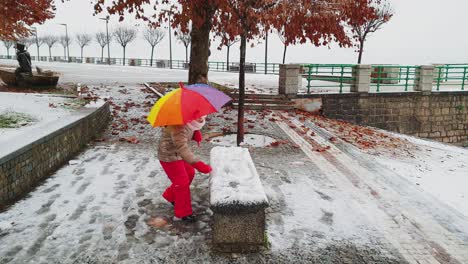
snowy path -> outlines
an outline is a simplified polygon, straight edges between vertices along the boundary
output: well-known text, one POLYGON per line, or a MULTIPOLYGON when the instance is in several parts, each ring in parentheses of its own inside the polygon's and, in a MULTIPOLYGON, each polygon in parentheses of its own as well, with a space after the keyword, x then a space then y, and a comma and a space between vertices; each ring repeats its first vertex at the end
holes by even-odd
POLYGON ((379 164, 358 152, 348 144, 341 142, 342 150, 336 146, 329 143, 328 139, 334 136, 311 124, 304 124, 293 117, 283 114, 286 120, 292 123, 294 128, 284 122, 277 123, 301 148, 315 165, 328 176, 331 181, 349 198, 350 206, 354 207, 369 218, 374 223, 387 239, 409 263, 468 263, 468 218, 412 185, 401 176, 390 170, 383 164, 379 164), (303 125, 313 129, 302 138, 296 130, 300 130, 303 125), (331 150, 321 153, 312 150, 323 145, 331 146, 331 150))

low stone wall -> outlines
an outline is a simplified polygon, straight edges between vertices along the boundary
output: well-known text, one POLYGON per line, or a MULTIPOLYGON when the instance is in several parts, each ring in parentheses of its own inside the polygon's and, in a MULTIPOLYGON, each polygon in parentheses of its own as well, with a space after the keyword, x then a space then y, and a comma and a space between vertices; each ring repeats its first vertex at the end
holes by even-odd
POLYGON ((362 125, 366 125, 401 133, 458 145, 464 145, 468 144, 468 92, 434 92, 430 93, 414 92, 412 93, 365 93, 331 94, 309 95, 300 96, 297 98, 311 98, 314 100, 321 99, 321 111, 324 116, 331 118, 339 119, 362 125))
POLYGON ((4 209, 7 205, 21 198, 39 184, 85 146, 88 142, 99 134, 107 126, 110 119, 110 113, 109 104, 105 103, 104 105, 80 119, 57 130, 52 133, 33 142, 3 157, 0 157, 0 211, 4 209))

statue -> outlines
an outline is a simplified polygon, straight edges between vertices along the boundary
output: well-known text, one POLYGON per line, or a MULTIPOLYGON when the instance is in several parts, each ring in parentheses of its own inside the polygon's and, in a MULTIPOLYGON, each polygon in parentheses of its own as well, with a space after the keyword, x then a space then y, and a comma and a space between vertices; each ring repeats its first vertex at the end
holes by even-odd
POLYGON ((26 50, 25 49, 25 45, 21 43, 17 43, 16 46, 16 52, 17 60, 19 64, 19 66, 15 71, 15 75, 18 80, 23 78, 21 74, 27 74, 31 76, 32 76, 32 72, 31 57, 28 51, 26 50))
POLYGON ((31 88, 32 87, 36 87, 51 88, 57 86, 59 78, 59 74, 55 72, 51 71, 44 71, 40 68, 36 67, 37 72, 33 75, 31 59, 29 52, 25 49, 25 45, 22 43, 17 43, 15 46, 17 59, 19 67, 14 71, 8 68, 4 69, 0 68, 0 79, 6 84, 10 86, 15 86, 31 88))

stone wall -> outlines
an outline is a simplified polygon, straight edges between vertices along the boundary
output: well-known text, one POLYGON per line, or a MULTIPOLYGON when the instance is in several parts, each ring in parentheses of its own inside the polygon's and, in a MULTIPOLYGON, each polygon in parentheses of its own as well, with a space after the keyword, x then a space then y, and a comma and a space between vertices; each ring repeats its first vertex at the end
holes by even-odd
POLYGON ((413 92, 411 93, 365 93, 331 94, 310 95, 298 96, 300 98, 321 98, 322 104, 321 111, 326 117, 344 120, 357 124, 371 126, 387 130, 458 145, 468 145, 468 92, 435 92, 429 93, 413 92))
POLYGON ((70 124, 11 153, 4 157, 0 157, 0 211, 13 202, 21 198, 39 184, 85 146, 88 142, 99 134, 107 126, 110 119, 109 103, 105 104, 91 113, 75 122, 70 124))

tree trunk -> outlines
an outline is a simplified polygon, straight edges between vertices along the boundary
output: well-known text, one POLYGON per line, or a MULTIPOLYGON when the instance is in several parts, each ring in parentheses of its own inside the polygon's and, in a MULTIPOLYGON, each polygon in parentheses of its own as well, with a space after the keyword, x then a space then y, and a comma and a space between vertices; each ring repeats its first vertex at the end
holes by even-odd
POLYGON ((202 26, 198 28, 194 26, 191 33, 191 47, 189 69, 189 73, 188 80, 189 84, 200 83, 204 83, 208 81, 208 59, 209 51, 210 31, 212 27, 212 17, 214 13, 215 8, 211 8, 206 14, 206 18, 202 26))
POLYGON ((103 61, 103 56, 104 50, 104 46, 102 46, 101 57, 101 64, 103 61))
POLYGON ((7 58, 10 59, 9 50, 7 47, 7 58))
POLYGON ((229 60, 230 46, 227 46, 227 64, 226 68, 229 73, 229 60))
POLYGON ((123 46, 123 66, 125 66, 125 48, 127 47, 123 46))
POLYGON ((285 44, 284 46, 283 59, 282 63, 285 64, 285 58, 287 49, 287 45, 285 44))
POLYGON ((238 115, 238 120, 237 143, 238 147, 244 140, 244 110, 245 88, 245 68, 246 46, 246 37, 244 32, 241 36, 240 55, 239 78, 239 92, 238 115))
POLYGON ((51 55, 51 46, 49 46, 49 56, 50 60, 52 60, 51 55))
POLYGON ((188 46, 185 47, 186 51, 186 55, 185 58, 186 56, 186 61, 185 61, 187 64, 188 60, 188 46))
POLYGON ((362 56, 363 52, 364 40, 362 40, 361 42, 360 40, 359 53, 358 60, 358 64, 361 64, 362 56))
POLYGON ((154 48, 156 46, 152 46, 151 55, 150 63, 150 67, 154 66, 153 65, 153 62, 154 48))
POLYGON ((66 53, 66 46, 64 46, 64 60, 67 60, 66 53))
POLYGON ((85 47, 81 47, 81 61, 83 64, 83 48, 85 47))

